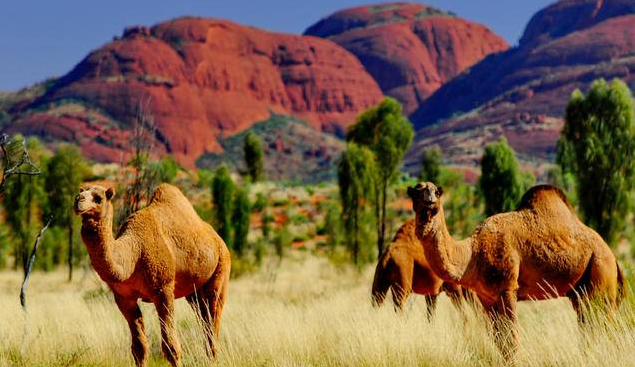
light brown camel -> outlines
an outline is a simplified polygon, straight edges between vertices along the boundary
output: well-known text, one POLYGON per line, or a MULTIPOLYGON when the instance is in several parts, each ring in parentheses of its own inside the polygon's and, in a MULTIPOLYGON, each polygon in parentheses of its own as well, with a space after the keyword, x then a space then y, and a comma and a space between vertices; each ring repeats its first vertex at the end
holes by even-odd
POLYGON ((185 297, 205 325, 211 352, 215 356, 215 339, 219 336, 220 319, 225 299, 231 264, 230 254, 225 244, 211 226, 200 219, 185 196, 174 186, 161 183, 154 193, 148 206, 131 215, 126 221, 115 239, 112 232, 114 189, 97 186, 81 190, 75 200, 75 212, 82 217, 81 233, 93 266, 102 280, 106 282, 114 294, 116 304, 128 322, 132 338, 132 355, 137 366, 146 366, 148 361, 148 346, 141 311, 137 303, 138 299, 155 304, 160 321, 163 353, 173 366, 178 366, 180 358, 180 345, 176 335, 173 318, 175 298, 185 297))
POLYGON ((606 312, 615 309, 625 292, 623 275, 610 248, 596 232, 582 223, 574 213, 562 191, 554 187, 546 185, 535 186, 525 193, 517 210, 488 217, 475 231, 471 237, 462 241, 453 240, 446 227, 442 202, 442 190, 430 182, 408 187, 408 195, 412 198, 416 219, 416 232, 431 267, 444 281, 454 283, 470 289, 475 292, 493 323, 497 343, 502 352, 508 356, 513 355, 517 346, 516 317, 516 302, 524 300, 539 300, 565 296, 570 299, 580 322, 584 322, 584 301, 593 298, 598 299, 606 312))
POLYGON ((433 317, 437 299, 441 291, 445 291, 448 296, 459 311, 462 311, 462 299, 472 299, 467 291, 456 284, 445 282, 433 272, 425 257, 424 250, 415 234, 415 220, 413 219, 404 223, 397 232, 392 242, 385 250, 376 267, 372 289, 372 295, 373 305, 377 307, 382 304, 389 289, 391 290, 395 311, 401 311, 410 293, 424 295, 427 307, 427 316, 429 320, 433 317))

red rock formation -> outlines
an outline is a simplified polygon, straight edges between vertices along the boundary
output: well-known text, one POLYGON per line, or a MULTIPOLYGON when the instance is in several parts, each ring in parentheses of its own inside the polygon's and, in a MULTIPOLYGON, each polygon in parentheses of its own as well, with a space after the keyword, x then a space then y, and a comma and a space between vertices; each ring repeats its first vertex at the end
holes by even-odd
POLYGON ((598 78, 621 78, 633 87, 635 82, 635 0, 596 1, 584 0, 565 0, 556 3, 537 13, 530 22, 519 46, 506 52, 488 57, 439 89, 410 118, 419 130, 412 150, 408 155, 409 162, 416 162, 422 148, 431 144, 441 144, 451 162, 463 165, 477 165, 485 143, 504 135, 522 158, 535 164, 546 164, 553 161, 556 142, 562 127, 565 108, 572 91, 577 88, 586 90, 592 81, 598 78))
POLYGON ((126 150, 130 126, 141 103, 150 111, 157 125, 157 140, 160 150, 170 153, 182 164, 192 168, 196 159, 204 153, 221 150, 216 137, 234 134, 269 116, 271 112, 290 115, 306 120, 314 127, 328 129, 345 126, 354 120, 357 114, 381 100, 382 92, 355 57, 333 42, 319 38, 273 33, 220 20, 197 18, 180 18, 151 27, 128 27, 123 36, 92 52, 68 74, 60 79, 46 94, 28 107, 11 127, 12 131, 36 132, 48 138, 78 141, 87 155, 98 160, 119 160, 120 150, 126 150), (81 104, 86 111, 65 110, 62 114, 51 112, 68 103, 81 104), (108 124, 99 126, 88 118, 92 114, 108 124), (95 141, 96 134, 107 127, 107 134, 95 141))
POLYGON ((484 26, 458 18, 450 13, 420 4, 410 3, 390 3, 374 6, 363 6, 340 11, 320 21, 306 30, 305 34, 328 38, 338 43, 356 55, 379 84, 385 94, 395 97, 404 105, 404 111, 409 114, 415 110, 422 101, 446 82, 489 54, 505 50, 508 46, 504 40, 494 34, 484 26))

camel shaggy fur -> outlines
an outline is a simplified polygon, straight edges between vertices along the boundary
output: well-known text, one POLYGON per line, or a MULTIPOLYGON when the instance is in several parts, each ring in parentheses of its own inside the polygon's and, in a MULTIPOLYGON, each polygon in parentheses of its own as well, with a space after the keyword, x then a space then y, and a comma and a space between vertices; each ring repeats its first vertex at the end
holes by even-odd
POLYGON ((162 338, 162 351, 173 367, 179 364, 181 348, 175 332, 173 317, 175 298, 185 297, 205 325, 211 352, 215 354, 215 338, 219 336, 220 319, 225 299, 231 264, 230 254, 224 242, 209 224, 200 219, 185 196, 174 186, 162 184, 155 191, 148 206, 131 215, 126 221, 115 238, 112 231, 114 189, 97 186, 81 190, 75 201, 75 212, 82 217, 81 234, 94 268, 102 280, 106 282, 112 291, 117 305, 128 323, 132 338, 132 355, 137 366, 146 366, 148 361, 148 347, 141 310, 138 305, 138 299, 155 304, 160 321, 162 338))
POLYGON ((513 355, 517 345, 516 318, 516 301, 529 300, 540 300, 564 296, 569 298, 577 314, 580 322, 584 322, 584 302, 592 298, 599 300, 605 311, 615 308, 624 295, 624 278, 613 254, 608 246, 596 232, 582 223, 574 213, 562 191, 549 185, 535 186, 525 193, 517 210, 489 217, 476 229, 470 238, 458 242, 453 240, 446 227, 442 202, 442 190, 429 182, 408 188, 408 195, 413 199, 413 208, 416 214, 416 234, 422 244, 425 255, 435 273, 445 281, 460 285, 474 291, 492 321, 499 348, 504 354, 513 355))
POLYGON ((464 290, 456 284, 445 282, 433 272, 425 257, 424 251, 415 234, 415 219, 406 222, 399 228, 392 242, 383 253, 376 267, 372 289, 372 297, 374 306, 380 306, 383 302, 389 289, 391 290, 395 310, 401 311, 410 293, 424 295, 427 307, 427 315, 429 320, 433 317, 437 299, 441 291, 445 291, 447 295, 458 309, 462 310, 462 298, 470 298, 468 294, 463 294, 464 290))

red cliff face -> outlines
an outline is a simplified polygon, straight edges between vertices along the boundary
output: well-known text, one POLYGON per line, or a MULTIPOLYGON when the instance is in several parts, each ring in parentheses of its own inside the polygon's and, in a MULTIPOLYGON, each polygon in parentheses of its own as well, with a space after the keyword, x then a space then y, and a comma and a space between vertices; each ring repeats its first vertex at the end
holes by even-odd
POLYGON ((403 104, 405 113, 412 113, 423 100, 437 90, 440 86, 489 54, 502 51, 508 48, 507 43, 484 26, 463 20, 450 13, 420 4, 408 3, 391 3, 374 6, 366 6, 343 10, 323 19, 306 30, 305 34, 327 38, 341 45, 358 57, 368 71, 377 81, 385 94, 395 97, 403 104))
POLYGON ((358 60, 343 48, 330 41, 313 37, 279 34, 242 26, 227 21, 197 18, 180 18, 151 28, 137 27, 126 29, 123 36, 92 52, 69 73, 19 115, 9 130, 38 134, 46 138, 78 141, 86 155, 95 159, 112 161, 120 159, 121 151, 129 151, 130 127, 141 105, 152 114, 157 127, 156 138, 158 150, 172 154, 184 165, 192 167, 197 158, 207 152, 217 152, 221 149, 216 137, 230 135, 250 127, 254 122, 266 119, 272 112, 294 116, 305 120, 318 129, 340 128, 353 121, 358 113, 379 102, 383 95, 377 84, 366 72, 358 60))
POLYGON ((635 0, 562 0, 537 13, 529 23, 518 47, 487 58, 473 66, 470 70, 447 83, 425 101, 410 118, 419 130, 408 159, 413 165, 425 146, 437 144, 443 148, 449 160, 457 165, 478 165, 484 144, 504 136, 523 159, 535 166, 552 162, 555 154, 555 145, 562 127, 565 108, 572 91, 578 88, 585 91, 593 80, 600 78, 621 78, 633 88, 635 81, 635 0))

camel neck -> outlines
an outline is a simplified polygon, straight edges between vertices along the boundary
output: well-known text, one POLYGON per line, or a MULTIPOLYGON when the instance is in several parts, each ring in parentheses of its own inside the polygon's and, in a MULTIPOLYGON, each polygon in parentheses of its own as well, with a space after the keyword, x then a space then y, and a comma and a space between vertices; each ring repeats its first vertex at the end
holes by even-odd
MULTIPOLYGON (((460 284, 463 276, 467 268, 472 252, 470 240, 456 241, 450 234, 446 225, 443 208, 441 205, 439 210, 429 218, 420 218, 417 213, 417 236, 422 243, 425 255, 430 265, 437 275, 445 281, 460 284)), ((425 213, 421 215, 429 215, 425 213)))
POLYGON ((128 241, 126 236, 122 236, 115 241, 112 230, 113 220, 113 210, 110 204, 103 217, 98 220, 91 218, 83 218, 83 223, 81 233, 87 249, 93 267, 101 278, 108 283, 125 281, 132 275, 138 254, 136 254, 136 246, 128 241))

